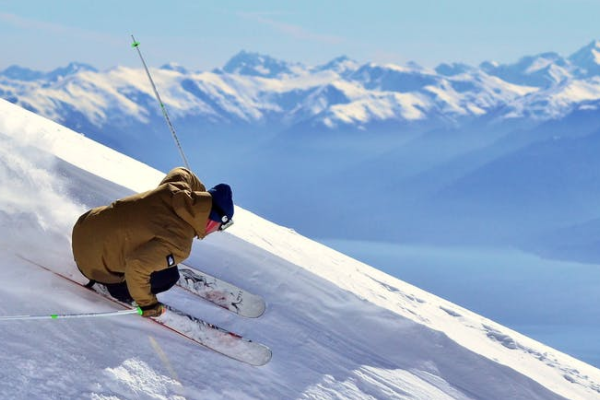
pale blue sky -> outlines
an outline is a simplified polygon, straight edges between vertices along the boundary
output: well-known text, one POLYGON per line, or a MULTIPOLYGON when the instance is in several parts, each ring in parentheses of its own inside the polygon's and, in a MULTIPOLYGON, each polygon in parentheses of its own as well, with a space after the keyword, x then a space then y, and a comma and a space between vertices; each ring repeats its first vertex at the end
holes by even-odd
POLYGON ((175 61, 193 70, 205 70, 221 66, 239 50, 256 51, 289 61, 297 61, 313 65, 324 63, 340 55, 346 55, 360 62, 403 63, 414 61, 426 66, 434 66, 443 61, 458 61, 476 65, 485 60, 513 62, 523 55, 554 51, 567 56, 600 36, 600 0, 360 0, 256 0, 250 1, 142 0, 0 0, 0 70, 14 64, 47 71, 72 61, 87 62, 101 69, 117 65, 138 66, 139 60, 130 47, 130 34, 134 34, 139 41, 149 64, 156 66, 175 61))

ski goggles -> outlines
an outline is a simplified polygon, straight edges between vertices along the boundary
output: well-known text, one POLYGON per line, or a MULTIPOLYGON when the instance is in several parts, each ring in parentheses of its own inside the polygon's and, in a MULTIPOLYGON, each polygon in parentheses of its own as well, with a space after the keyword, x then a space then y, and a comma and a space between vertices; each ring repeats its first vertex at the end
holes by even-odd
POLYGON ((234 223, 233 219, 230 219, 226 216, 224 216, 223 215, 221 224, 219 228, 220 231, 223 231, 227 229, 233 225, 234 223))

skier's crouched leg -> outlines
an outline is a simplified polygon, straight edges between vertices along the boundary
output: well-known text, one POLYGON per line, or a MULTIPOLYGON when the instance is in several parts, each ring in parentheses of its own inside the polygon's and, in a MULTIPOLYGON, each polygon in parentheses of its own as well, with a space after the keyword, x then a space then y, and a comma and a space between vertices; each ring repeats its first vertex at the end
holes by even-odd
POLYGON ((112 284, 104 284, 108 291, 111 296, 118 300, 122 302, 128 303, 132 303, 133 299, 128 289, 125 280, 124 282, 112 284))
POLYGON ((158 271, 153 272, 150 276, 151 291, 154 295, 168 290, 176 284, 180 277, 179 271, 176 265, 166 269, 158 271))

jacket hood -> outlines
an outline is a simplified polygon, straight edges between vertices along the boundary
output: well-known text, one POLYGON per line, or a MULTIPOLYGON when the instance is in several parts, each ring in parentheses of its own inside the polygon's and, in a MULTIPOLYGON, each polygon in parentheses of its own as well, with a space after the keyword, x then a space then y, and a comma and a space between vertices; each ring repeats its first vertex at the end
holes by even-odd
POLYGON ((197 177, 197 176, 187 169, 182 167, 178 167, 170 171, 161 182, 161 185, 167 184, 173 188, 171 191, 173 192, 172 205, 176 214, 193 228, 197 237, 201 239, 205 237, 206 222, 210 213, 212 206, 212 197, 206 190, 205 186, 197 177))
POLYGON ((212 200, 211 195, 207 192, 190 192, 186 190, 184 190, 174 193, 172 201, 173 208, 176 214, 193 228, 197 237, 201 239, 206 236, 206 223, 212 207, 212 200))
POLYGON ((161 182, 160 184, 171 183, 183 183, 187 184, 192 192, 205 192, 206 190, 204 185, 192 172, 187 169, 182 167, 178 167, 170 171, 161 182))

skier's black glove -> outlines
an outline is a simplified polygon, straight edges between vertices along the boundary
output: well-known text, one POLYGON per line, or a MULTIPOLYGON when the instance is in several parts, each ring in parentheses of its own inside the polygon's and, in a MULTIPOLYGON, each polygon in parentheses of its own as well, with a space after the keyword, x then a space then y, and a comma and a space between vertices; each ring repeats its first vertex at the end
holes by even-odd
POLYGON ((140 307, 142 311, 142 316, 147 318, 150 317, 158 317, 165 313, 166 311, 166 307, 161 303, 156 303, 148 306, 140 307))

